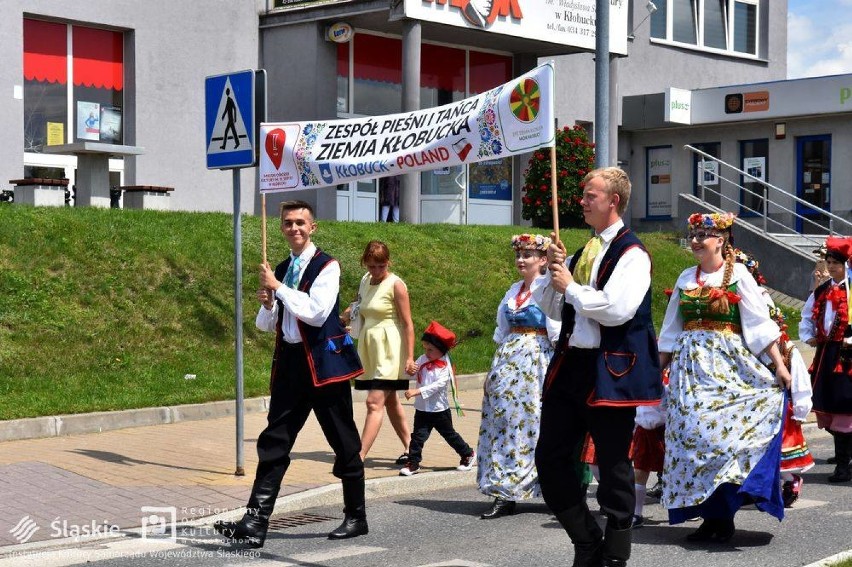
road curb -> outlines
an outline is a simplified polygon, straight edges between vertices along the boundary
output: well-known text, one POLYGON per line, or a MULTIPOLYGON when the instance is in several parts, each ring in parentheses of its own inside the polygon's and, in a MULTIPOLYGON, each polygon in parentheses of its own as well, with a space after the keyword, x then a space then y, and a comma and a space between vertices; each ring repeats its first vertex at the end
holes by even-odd
MULTIPOLYGON (((129 428, 227 417, 235 414, 235 400, 224 400, 215 402, 114 411, 39 417, 0 421, 0 442, 54 437, 101 432, 129 428)), ((467 390, 481 388, 485 378, 485 373, 457 376, 459 390, 467 390)), ((245 399, 244 404, 245 413, 267 412, 269 407, 269 396, 245 399)), ((353 390, 353 400, 360 402, 366 400, 366 392, 353 390)))

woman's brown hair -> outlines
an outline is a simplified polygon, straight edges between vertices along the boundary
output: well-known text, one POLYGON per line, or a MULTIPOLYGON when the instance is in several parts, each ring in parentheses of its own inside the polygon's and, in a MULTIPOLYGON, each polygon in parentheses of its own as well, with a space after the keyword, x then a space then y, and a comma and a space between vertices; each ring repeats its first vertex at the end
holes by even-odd
POLYGON ((370 260, 380 263, 389 263, 390 259, 390 254, 389 249, 385 243, 377 240, 371 240, 367 245, 361 258, 361 265, 363 266, 370 260))

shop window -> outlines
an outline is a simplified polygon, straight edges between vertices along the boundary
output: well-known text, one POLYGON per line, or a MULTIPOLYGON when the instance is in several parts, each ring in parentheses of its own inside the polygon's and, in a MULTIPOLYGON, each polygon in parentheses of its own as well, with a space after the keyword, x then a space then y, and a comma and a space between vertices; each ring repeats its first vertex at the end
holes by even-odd
MULTIPOLYGON (((511 201, 513 192, 512 175, 512 157, 469 164, 468 198, 472 199, 483 199, 495 201, 511 201)), ((508 82, 513 78, 512 67, 512 56, 470 51, 469 56, 469 67, 470 95, 478 94, 486 91, 508 82)))
POLYGON ((24 19, 24 151, 39 152, 45 144, 65 144, 68 128, 67 105, 67 25, 24 19))
POLYGON ((337 44, 337 113, 349 113, 349 98, 350 42, 337 44))
POLYGON ((402 43, 399 39, 356 33, 353 42, 354 67, 353 71, 354 87, 354 102, 352 112, 361 115, 380 115, 398 113, 402 111, 401 88, 402 43))
POLYGON ((741 169, 749 175, 740 175, 740 184, 743 188, 740 192, 740 216, 752 216, 763 213, 763 205, 766 192, 766 186, 759 182, 768 182, 768 139, 757 139, 740 141, 741 169))
POLYGON ((24 150, 30 152, 41 152, 44 146, 63 144, 70 140, 85 140, 116 144, 122 143, 123 73, 123 33, 30 19, 24 19, 24 150), (69 57, 71 61, 71 76, 68 75, 69 57), (71 53, 67 52, 70 33, 71 53), (72 106, 69 115, 69 98, 72 106))
POLYGON ((465 98, 465 51, 448 47, 430 44, 421 44, 421 87, 420 98, 421 108, 428 108, 445 105, 465 98))
POLYGON ((758 0, 655 0, 656 10, 651 17, 651 38, 697 49, 736 55, 758 56, 759 4, 758 0))
POLYGON ((470 95, 479 94, 510 81, 513 77, 512 62, 512 57, 510 56, 474 51, 469 52, 469 65, 470 95))
MULTIPOLYGON (((701 158, 703 157, 698 154, 692 154, 693 168, 693 194, 704 199, 707 202, 716 207, 722 208, 721 203, 721 189, 719 165, 718 163, 708 159, 704 160, 704 170, 701 169, 701 158)), ((721 142, 707 142, 705 143, 696 143, 690 144, 695 148, 717 159, 721 156, 721 142)))

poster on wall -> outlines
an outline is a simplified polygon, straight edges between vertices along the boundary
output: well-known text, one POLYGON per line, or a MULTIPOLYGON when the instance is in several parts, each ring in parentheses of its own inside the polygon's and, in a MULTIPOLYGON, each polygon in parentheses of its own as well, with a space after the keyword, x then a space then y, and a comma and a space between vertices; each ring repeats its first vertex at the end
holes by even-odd
MULTIPOLYGON (((505 84, 475 96, 442 106, 404 113, 343 120, 261 124, 260 139, 263 145, 260 157, 259 189, 262 193, 333 186, 354 181, 490 161, 525 153, 554 143, 555 131, 553 108, 553 67, 548 62, 505 84)), ((492 183, 484 179, 487 198, 495 198, 511 190, 509 184, 492 183)))
POLYGON ((77 138, 85 140, 91 140, 98 141, 100 138, 100 104, 95 102, 77 101, 77 138))
MULTIPOLYGON (((761 181, 766 181, 766 157, 749 157, 743 159, 743 170, 749 175, 761 181)), ((753 180, 747 179, 746 182, 750 182, 753 180)))
POLYGON ((498 160, 488 160, 470 165, 469 199, 481 199, 511 201, 512 197, 511 176, 511 160, 497 159, 498 160))
POLYGON ((122 123, 122 116, 120 107, 106 105, 101 107, 100 116, 100 141, 105 143, 116 144, 120 144, 122 141, 121 127, 122 123))
POLYGON ((46 128, 47 136, 47 146, 57 145, 65 144, 64 127, 64 123, 58 122, 47 122, 46 128))
POLYGON ((701 169, 701 162, 698 162, 697 179, 697 184, 700 186, 714 186, 719 184, 719 166, 718 162, 712 161, 705 161, 703 164, 703 172, 701 169))
POLYGON ((647 217, 670 217, 672 206, 671 174, 672 170, 672 146, 652 148, 647 149, 647 217))

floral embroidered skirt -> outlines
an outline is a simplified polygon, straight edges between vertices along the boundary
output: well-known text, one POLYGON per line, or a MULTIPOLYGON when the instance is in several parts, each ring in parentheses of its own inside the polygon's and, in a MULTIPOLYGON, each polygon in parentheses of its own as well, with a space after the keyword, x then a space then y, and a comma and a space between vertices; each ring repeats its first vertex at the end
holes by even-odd
POLYGON ((485 382, 481 422, 477 452, 478 457, 477 478, 479 489, 485 495, 515 501, 541 496, 535 464, 535 448, 539 433, 542 386, 553 349, 546 335, 512 333, 497 350, 485 382))
POLYGON ((775 384, 775 377, 745 346, 740 335, 729 332, 694 330, 681 333, 672 354, 665 434, 664 482, 661 504, 668 509, 671 523, 678 523, 699 514, 705 517, 730 516, 746 501, 753 501, 759 509, 783 518, 779 475, 781 436, 785 401, 783 393, 775 384))

